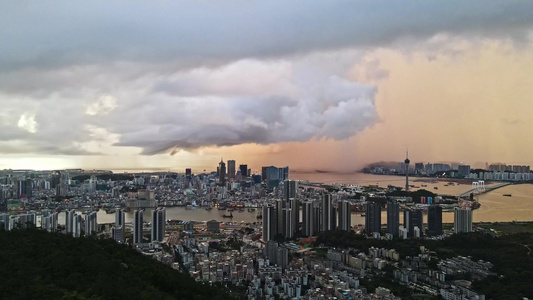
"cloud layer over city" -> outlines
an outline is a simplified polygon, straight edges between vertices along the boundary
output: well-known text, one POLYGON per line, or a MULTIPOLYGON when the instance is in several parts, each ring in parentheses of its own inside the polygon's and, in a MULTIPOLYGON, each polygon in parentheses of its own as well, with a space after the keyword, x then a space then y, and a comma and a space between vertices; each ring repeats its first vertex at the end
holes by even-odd
MULTIPOLYGON (((19 1, 0 4, 0 40, 7 41, 0 46, 0 97, 1 112, 0 153, 13 154, 84 156, 176 154, 185 151, 201 155, 200 149, 251 144, 268 145, 325 141, 325 144, 349 141, 391 120, 376 101, 395 105, 402 101, 387 89, 388 77, 397 75, 394 63, 382 54, 400 53, 401 60, 415 62, 417 54, 439 64, 445 56, 454 64, 460 64, 468 51, 485 51, 487 45, 508 45, 508 55, 521 55, 532 45, 533 3, 518 1, 452 1, 399 3, 391 1, 311 1, 250 3, 245 1, 156 1, 149 3, 138 1, 91 2, 63 1, 51 3, 19 1)), ((518 124, 523 119, 501 116, 509 123, 518 124)), ((407 117, 389 128, 400 127, 411 118, 407 117)), ((390 128, 384 135, 395 135, 390 128)))

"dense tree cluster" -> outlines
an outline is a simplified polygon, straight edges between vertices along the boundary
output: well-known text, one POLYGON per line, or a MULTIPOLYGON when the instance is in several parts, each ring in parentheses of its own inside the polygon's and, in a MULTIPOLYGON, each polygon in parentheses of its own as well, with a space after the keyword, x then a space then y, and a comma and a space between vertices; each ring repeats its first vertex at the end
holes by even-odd
MULTIPOLYGON (((323 244, 330 247, 353 248, 365 252, 372 246, 380 248, 395 249, 400 253, 401 257, 418 255, 420 251, 420 246, 424 246, 437 254, 440 259, 450 258, 458 255, 465 256, 470 256, 475 260, 480 260, 488 261, 494 264, 492 271, 496 272, 498 276, 489 277, 481 281, 474 281, 474 290, 486 295, 488 299, 521 299, 525 297, 533 298, 533 233, 521 233, 511 234, 495 237, 489 234, 480 233, 456 234, 441 241, 417 239, 399 240, 394 241, 367 239, 362 235, 358 235, 353 232, 339 231, 327 231, 319 234, 314 246, 323 244)), ((383 283, 389 279, 380 281, 381 286, 395 287, 389 283, 383 283)))
POLYGON ((0 283, 0 293, 2 299, 233 299, 226 290, 197 282, 187 275, 155 261, 126 246, 117 244, 110 240, 98 240, 87 238, 73 238, 67 235, 51 233, 34 229, 24 230, 0 231, 0 283))

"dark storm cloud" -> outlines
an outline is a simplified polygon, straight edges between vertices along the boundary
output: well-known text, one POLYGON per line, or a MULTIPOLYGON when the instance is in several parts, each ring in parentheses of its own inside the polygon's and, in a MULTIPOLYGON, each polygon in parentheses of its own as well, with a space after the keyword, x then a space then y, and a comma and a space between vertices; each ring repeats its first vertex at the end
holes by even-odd
POLYGON ((461 33, 480 33, 495 36, 508 35, 533 23, 533 3, 526 1, 356 1, 266 1, 259 2, 239 1, 99 1, 84 2, 64 0, 51 2, 43 1, 4 1, 1 5, 0 38, 3 42, 0 57, 0 65, 5 69, 30 68, 57 68, 64 65, 122 60, 159 62, 173 60, 191 61, 197 64, 238 59, 244 57, 276 57, 294 53, 354 46, 377 46, 404 37, 428 37, 438 32, 461 33))
MULTIPOLYGON (((409 41, 421 41, 440 33, 493 38, 527 39, 533 20, 533 3, 520 1, 409 1, 267 1, 261 2, 239 1, 64 1, 3 1, 0 5, 0 125, 0 140, 10 144, 0 145, 2 153, 25 152, 87 154, 107 151, 110 145, 141 147, 145 155, 208 146, 224 146, 252 143, 264 144, 293 141, 307 141, 313 138, 346 139, 372 125, 378 118, 374 103, 377 87, 347 80, 347 70, 359 61, 359 52, 371 48, 409 41)), ((387 78, 389 71, 380 69, 378 60, 363 64, 369 79, 387 78)))

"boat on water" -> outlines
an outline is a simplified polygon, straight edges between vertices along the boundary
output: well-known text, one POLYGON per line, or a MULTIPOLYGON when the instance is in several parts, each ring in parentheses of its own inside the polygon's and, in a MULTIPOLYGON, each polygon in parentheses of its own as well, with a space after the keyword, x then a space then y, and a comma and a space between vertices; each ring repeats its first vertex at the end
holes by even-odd
POLYGON ((435 187, 433 188, 437 190, 438 188, 439 187, 435 187))
POLYGON ((218 210, 226 210, 226 207, 218 207, 218 210))
POLYGON ((229 208, 229 209, 226 210, 230 212, 234 211, 234 209, 233 208, 229 208))
POLYGON ((229 215, 225 214, 221 217, 225 218, 233 218, 232 212, 231 211, 229 215))
POLYGON ((210 207, 205 208, 206 211, 210 211, 214 208, 210 207))
POLYGON ((262 213, 258 213, 256 217, 258 219, 262 219, 262 213))
POLYGON ((251 212, 255 211, 255 208, 248 208, 248 212, 251 212))
POLYGON ((427 187, 427 185, 425 184, 420 185, 423 187, 427 187))
POLYGON ((511 197, 513 195, 511 194, 503 194, 503 196, 507 197, 511 197))

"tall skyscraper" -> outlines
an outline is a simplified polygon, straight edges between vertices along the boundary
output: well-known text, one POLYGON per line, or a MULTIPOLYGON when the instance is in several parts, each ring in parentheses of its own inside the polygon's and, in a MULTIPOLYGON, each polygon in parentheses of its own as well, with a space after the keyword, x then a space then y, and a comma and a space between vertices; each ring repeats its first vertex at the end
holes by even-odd
POLYGON ((458 165, 458 172, 461 176, 466 177, 470 175, 471 166, 469 165, 458 165))
POLYGON ((380 232, 381 230, 381 207, 379 203, 373 202, 367 202, 366 206, 365 219, 365 230, 367 235, 369 235, 375 232, 380 232))
POLYGON ((463 208, 455 207, 454 210, 454 229, 455 233, 459 233, 463 232, 465 233, 472 232, 472 210, 469 208, 463 208))
POLYGON ((321 231, 335 230, 334 229, 336 228, 331 228, 332 220, 331 222, 331 217, 333 214, 333 208, 331 196, 330 194, 325 194, 322 196, 322 200, 321 215, 322 213, 321 222, 321 227, 322 225, 321 231))
POLYGON ((192 172, 191 168, 186 168, 185 173, 185 174, 187 178, 191 178, 192 174, 192 172))
POLYGON ((387 233, 391 234, 395 237, 399 237, 399 223, 400 225, 399 219, 400 207, 399 203, 398 203, 394 201, 391 201, 387 203, 387 233))
POLYGON ((115 212, 115 226, 124 226, 125 222, 125 213, 123 209, 117 209, 115 212))
POLYGON ((118 243, 122 243, 124 242, 125 232, 125 213, 123 209, 117 209, 115 213, 115 224, 112 230, 112 238, 118 243))
POLYGON ((155 241, 162 242, 165 234, 166 216, 166 209, 163 207, 158 207, 158 208, 152 211, 152 218, 151 239, 153 241, 155 241))
POLYGON ((409 209, 405 211, 404 212, 404 226, 405 228, 408 232, 408 237, 414 237, 415 227, 417 227, 422 235, 423 229, 423 214, 422 210, 416 209, 409 209))
POLYGON ((241 164, 239 167, 240 172, 241 170, 241 177, 244 178, 242 179, 247 178, 248 170, 248 166, 246 164, 241 164))
POLYGON ((279 168, 279 174, 280 180, 285 180, 289 179, 289 167, 287 166, 285 167, 279 168))
POLYGON ((278 234, 284 235, 284 222, 283 224, 284 218, 283 211, 287 206, 286 202, 280 199, 275 200, 276 209, 276 218, 277 222, 276 227, 276 233, 274 236, 278 234))
POLYGON ((49 232, 54 232, 57 230, 58 224, 58 213, 56 212, 50 213, 52 212, 46 212, 48 213, 43 213, 41 220, 41 226, 43 230, 47 230, 49 232))
POLYGON ((273 239, 273 238, 276 234, 276 230, 277 222, 275 207, 271 205, 265 205, 262 209, 262 237, 264 242, 267 242, 273 239))
POLYGON ((351 205, 349 201, 344 200, 344 201, 339 202, 339 223, 338 228, 339 230, 350 231, 351 229, 351 205))
POLYGON ((82 229, 81 225, 83 221, 83 220, 82 216, 75 213, 73 215, 72 228, 73 226, 72 236, 75 237, 81 237, 81 229, 82 229))
POLYGON ((227 169, 228 177, 233 179, 234 177, 235 179, 236 169, 236 165, 235 160, 228 160, 227 163, 227 169))
POLYGON ((409 191, 409 180, 408 182, 409 176, 409 167, 410 161, 408 157, 408 152, 407 150, 406 157, 406 158, 404 162, 405 164, 405 170, 406 178, 405 191, 409 191))
POLYGON ((133 243, 134 245, 139 244, 143 242, 143 210, 135 210, 134 212, 133 227, 133 243))
POLYGON ((65 220, 66 230, 66 234, 72 234, 74 230, 73 228, 75 211, 74 209, 70 209, 65 211, 65 220))
POLYGON ((5 213, 1 213, 0 216, 0 229, 2 229, 6 231, 9 231, 10 229, 10 218, 9 214, 5 213))
POLYGON ((427 235, 430 236, 436 236, 441 235, 443 234, 442 223, 442 209, 443 208, 438 205, 432 205, 428 207, 428 226, 427 235))
POLYGON ((294 236, 293 220, 292 219, 293 215, 292 214, 292 210, 289 208, 284 208, 283 211, 283 236, 286 238, 293 238, 294 236))
POLYGON ((292 213, 291 222, 292 220, 292 225, 293 235, 299 230, 300 216, 300 201, 297 199, 291 198, 290 201, 290 206, 292 213))
POLYGON ((283 198, 287 201, 291 198, 295 198, 296 196, 297 182, 293 180, 284 180, 283 185, 283 198))
POLYGON ((305 236, 310 237, 314 235, 315 231, 314 232, 315 227, 313 223, 314 218, 313 203, 314 202, 309 201, 305 201, 302 205, 302 235, 305 236))
POLYGON ((225 181, 226 172, 226 168, 225 164, 221 158, 221 160, 219 164, 219 181, 219 185, 224 186, 225 186, 226 180, 225 181))
POLYGON ((91 211, 85 215, 85 225, 84 232, 85 236, 89 236, 94 234, 97 233, 97 212, 95 211, 91 211))
POLYGON ((313 235, 315 235, 322 231, 321 218, 321 207, 318 206, 313 204, 312 207, 312 219, 313 235))

